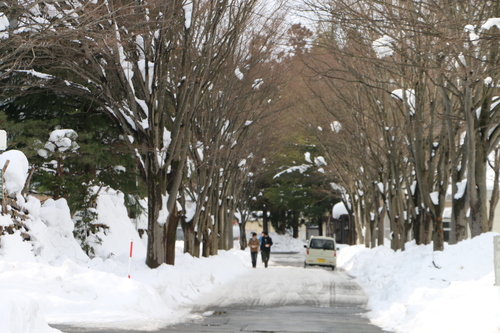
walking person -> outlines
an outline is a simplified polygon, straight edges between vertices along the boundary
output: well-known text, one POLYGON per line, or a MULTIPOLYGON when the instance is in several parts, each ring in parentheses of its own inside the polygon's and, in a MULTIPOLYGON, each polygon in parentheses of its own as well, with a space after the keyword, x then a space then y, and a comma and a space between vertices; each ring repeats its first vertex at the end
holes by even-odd
MULTIPOLYGON (((260 236, 258 238, 260 244, 262 244, 262 240, 264 236, 264 231, 262 231, 260 236)), ((264 265, 264 261, 262 258, 262 262, 264 265)), ((260 247, 259 250, 260 252, 260 247)))
POLYGON ((257 237, 257 233, 253 232, 252 231, 252 236, 248 242, 248 244, 250 248, 252 264, 253 268, 256 268, 256 265, 258 253, 260 245, 259 239, 257 237))
POLYGON ((269 237, 268 232, 263 232, 263 237, 260 243, 261 255, 263 261, 266 268, 268 267, 268 262, 270 257, 271 247, 273 244, 271 237, 269 237))

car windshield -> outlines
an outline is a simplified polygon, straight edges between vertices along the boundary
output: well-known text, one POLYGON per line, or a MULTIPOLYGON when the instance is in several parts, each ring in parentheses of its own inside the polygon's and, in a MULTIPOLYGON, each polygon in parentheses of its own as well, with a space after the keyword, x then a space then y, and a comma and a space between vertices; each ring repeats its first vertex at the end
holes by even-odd
POLYGON ((333 240, 323 239, 312 239, 310 244, 310 248, 313 249, 321 249, 334 250, 334 244, 333 240))

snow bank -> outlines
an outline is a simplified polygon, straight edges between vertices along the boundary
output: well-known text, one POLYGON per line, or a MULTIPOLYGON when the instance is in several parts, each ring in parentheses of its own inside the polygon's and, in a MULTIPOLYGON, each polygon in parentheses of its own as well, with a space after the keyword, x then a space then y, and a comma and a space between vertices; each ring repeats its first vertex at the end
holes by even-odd
POLYGON ((273 245, 271 251, 274 252, 304 252, 305 250, 304 248, 305 242, 299 239, 296 239, 287 235, 279 235, 276 233, 270 233, 269 235, 273 241, 273 245))
MULTIPOLYGON (((0 333, 58 333, 46 323, 53 323, 125 329, 152 330, 192 318, 191 311, 203 296, 215 291, 234 289, 234 280, 239 288, 233 292, 235 301, 249 285, 259 291, 264 280, 266 296, 262 301, 271 304, 274 291, 294 302, 293 293, 298 291, 288 287, 306 288, 300 283, 311 278, 292 266, 277 270, 277 275, 268 275, 272 270, 252 270, 248 250, 220 251, 218 256, 207 258, 194 258, 182 252, 183 242, 176 243, 176 266, 163 265, 154 270, 145 266, 145 240, 139 238, 123 204, 123 193, 109 189, 102 191, 97 201, 98 222, 109 227, 100 233, 102 243, 96 249, 97 256, 91 260, 84 253, 73 236, 73 223, 65 200, 48 200, 44 203, 33 197, 23 198, 19 193, 27 173, 24 155, 5 152, 3 156, 3 164, 7 158, 21 166, 11 169, 12 175, 6 178, 7 185, 17 194, 17 203, 30 213, 24 219, 31 241, 22 241, 21 229, 0 238, 0 333), (130 280, 128 251, 130 240, 134 240, 134 256, 131 261, 130 280), (284 290, 282 281, 291 275, 293 280, 284 290), (257 279, 245 279, 250 274, 257 279)), ((432 246, 418 246, 413 243, 406 244, 406 251, 392 251, 387 245, 368 250, 362 246, 341 246, 337 265, 356 278, 369 296, 369 316, 372 322, 388 330, 401 333, 466 332, 494 333, 500 329, 500 287, 494 287, 493 257, 493 232, 445 248, 444 252, 432 252, 432 246)), ((274 243, 273 252, 303 252, 303 241, 271 233, 274 243)), ((0 215, 0 226, 8 226, 13 223, 8 215, 0 215)), ((327 279, 316 274, 315 286, 320 286, 327 279)))
POLYGON ((49 327, 42 314, 41 313, 40 307, 37 301, 23 293, 14 292, 0 288, 2 296, 0 299, 0 311, 2 319, 2 323, 0 323, 0 331, 4 333, 30 332, 45 333, 50 333, 59 332, 61 331, 49 327))
MULTIPOLYGON (((105 188, 100 191, 97 201, 97 210, 98 216, 95 223, 108 226, 110 228, 105 230, 101 229, 96 236, 103 240, 101 244, 94 244, 95 254, 103 259, 113 256, 118 256, 128 258, 129 254, 129 247, 131 240, 133 243, 133 254, 137 257, 146 257, 147 239, 141 239, 133 224, 131 222, 126 208, 124 202, 124 193, 109 188, 105 188)), ((93 190, 97 191, 97 187, 93 190)))
MULTIPOLYGON (((34 262, 10 263, 0 259, 0 293, 7 291, 15 295, 30 295, 30 311, 20 312, 13 318, 8 312, 0 312, 0 332, 38 333, 43 324, 39 323, 33 328, 17 329, 12 320, 29 322, 33 320, 36 308, 44 309, 43 318, 49 323, 80 325, 90 327, 104 327, 126 329, 152 330, 184 320, 188 317, 193 305, 201 294, 208 292, 232 279, 247 269, 250 263, 245 252, 233 250, 228 252, 222 251, 219 256, 208 258, 194 258, 185 254, 177 253, 176 266, 163 265, 156 269, 150 269, 144 264, 145 258, 135 258, 132 264, 131 279, 127 278, 128 260, 113 258, 104 260, 96 258, 84 265, 68 260, 61 265, 48 265, 34 262)), ((1 307, 9 308, 13 311, 21 307, 18 300, 2 298, 1 307)))
MULTIPOLYGON (((304 245, 306 244, 303 240, 293 238, 292 236, 288 234, 284 235, 280 235, 275 232, 270 232, 268 237, 271 237, 273 241, 273 245, 271 249, 271 252, 291 253, 296 252, 305 252, 304 245)), ((246 236, 248 241, 252 237, 251 232, 247 232, 246 236)), ((260 239, 261 234, 257 232, 257 235, 260 239)), ((236 244, 235 247, 239 247, 239 244, 236 244)))
MULTIPOLYGON (((61 199, 57 200, 49 199, 42 205, 39 200, 33 197, 28 197, 27 201, 23 204, 18 198, 18 203, 25 208, 29 210, 29 219, 24 222, 28 228, 31 239, 31 244, 33 245, 32 252, 37 262, 49 264, 61 264, 68 259, 83 263, 87 262, 88 258, 76 241, 72 232, 74 227, 69 208, 65 199, 61 199)), ((18 236, 18 243, 22 239, 18 236)))
MULTIPOLYGON (((86 256, 73 236, 73 225, 67 203, 64 199, 56 200, 49 199, 44 203, 33 197, 25 199, 18 195, 18 204, 29 212, 24 222, 32 241, 23 241, 20 229, 11 235, 1 235, 0 243, 0 333, 34 333, 57 332, 46 323, 129 329, 152 330, 184 320, 189 317, 193 305, 201 294, 208 292, 234 278, 250 267, 247 253, 239 250, 221 251, 218 256, 209 258, 195 258, 182 253, 183 243, 177 244, 176 266, 163 265, 153 270, 145 265, 146 248, 144 240, 140 238, 127 214, 122 192, 106 189, 101 191, 97 201, 98 223, 109 227, 99 235, 103 242, 96 246, 96 257, 92 260, 86 256), (134 249, 129 272, 129 242, 134 240, 134 249)), ((0 225, 5 226, 12 224, 9 216, 0 216, 0 225)))
POLYGON ((20 193, 24 187, 26 179, 28 174, 29 164, 27 159, 25 155, 21 151, 15 150, 6 151, 0 155, 0 171, 4 167, 6 162, 9 161, 9 165, 8 165, 4 175, 5 182, 4 186, 8 194, 13 194, 20 193))
POLYGON ((370 319, 376 324, 388 330, 404 333, 452 332, 456 333, 475 332, 497 332, 500 328, 500 300, 499 287, 494 287, 493 258, 493 237, 496 233, 488 233, 446 248, 444 252, 432 252, 432 245, 418 246, 413 243, 407 243, 405 251, 394 252, 388 246, 381 246, 374 249, 367 249, 362 246, 353 246, 344 248, 339 252, 338 266, 344 269, 357 279, 369 296, 370 319))

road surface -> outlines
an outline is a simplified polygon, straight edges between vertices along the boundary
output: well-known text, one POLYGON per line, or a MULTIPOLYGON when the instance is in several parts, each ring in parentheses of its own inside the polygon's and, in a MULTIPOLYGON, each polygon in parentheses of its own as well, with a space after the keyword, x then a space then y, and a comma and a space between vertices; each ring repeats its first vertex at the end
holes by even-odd
MULTIPOLYGON (((340 271, 332 271, 326 268, 303 268, 303 256, 299 254, 282 254, 272 253, 270 267, 266 269, 261 266, 236 280, 219 288, 201 299, 193 310, 193 319, 189 322, 166 327, 156 333, 176 332, 192 333, 207 332, 263 332, 318 333, 330 332, 341 333, 381 333, 385 331, 369 323, 364 315, 367 298, 357 283, 345 273, 340 271)), ((98 329, 94 328, 90 329, 66 326, 53 326, 66 333, 116 333, 120 332, 137 333, 145 331, 98 329)))

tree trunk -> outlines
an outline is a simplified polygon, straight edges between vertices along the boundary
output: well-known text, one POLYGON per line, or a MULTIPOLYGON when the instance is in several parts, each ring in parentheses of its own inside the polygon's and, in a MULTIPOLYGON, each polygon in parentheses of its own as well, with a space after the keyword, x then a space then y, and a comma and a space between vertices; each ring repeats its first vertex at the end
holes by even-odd
POLYGON ((470 219, 471 223, 470 227, 471 229, 471 236, 474 237, 488 231, 487 198, 486 176, 487 158, 484 143, 478 144, 475 149, 476 153, 474 162, 475 164, 475 171, 473 176, 475 177, 476 188, 472 189, 476 200, 471 203, 470 219))
POLYGON ((192 222, 187 222, 183 219, 181 219, 181 226, 183 230, 184 236, 184 253, 188 253, 194 257, 200 257, 200 243, 194 230, 194 226, 192 222))
POLYGON ((357 232, 356 227, 357 223, 355 223, 355 219, 353 213, 351 212, 349 212, 348 225, 348 231, 349 245, 356 245, 357 243, 357 232))
POLYGON ((148 267, 155 268, 166 262, 167 236, 166 220, 162 223, 158 222, 160 208, 162 201, 162 193, 160 184, 156 180, 153 174, 153 171, 149 170, 147 182, 148 190, 148 239, 146 263, 148 267))
POLYGON ((377 225, 378 223, 377 230, 378 228, 377 235, 377 244, 375 245, 379 246, 384 245, 385 235, 385 221, 386 211, 385 207, 384 207, 381 212, 378 216, 377 225))
POLYGON ((179 217, 177 209, 177 206, 174 206, 174 211, 170 212, 168 220, 166 238, 166 260, 165 262, 169 265, 175 265, 175 254, 176 234, 177 228, 179 224, 179 217))
POLYGON ((467 227, 468 219, 466 215, 469 206, 468 201, 466 198, 466 194, 461 198, 457 199, 453 199, 452 204, 452 223, 455 227, 455 237, 456 243, 466 239, 467 234, 467 227))
POLYGON ((246 232, 246 222, 243 222, 243 221, 239 223, 240 235, 239 239, 240 249, 242 250, 246 249, 248 242, 247 243, 246 232))
POLYGON ((365 238, 364 238, 362 230, 363 230, 363 226, 367 226, 364 220, 365 216, 364 216, 362 208, 361 209, 362 203, 361 199, 357 200, 356 200, 354 207, 355 211, 354 215, 357 217, 354 221, 355 230, 357 238, 355 240, 354 238, 355 244, 364 244, 365 242, 365 238))
POLYGON ((317 223, 318 225, 318 230, 319 236, 323 236, 323 223, 322 219, 318 219, 317 223))
POLYGON ((377 225, 378 217, 377 219, 371 220, 370 223, 370 230, 371 228, 370 235, 370 248, 375 248, 377 245, 377 225))
POLYGON ((444 239, 443 222, 441 217, 438 217, 434 222, 433 243, 433 250, 436 251, 443 251, 444 249, 444 239))
POLYGON ((417 245, 425 244, 425 215, 420 208, 421 207, 421 203, 420 192, 418 187, 417 186, 415 190, 414 197, 415 207, 418 207, 418 212, 415 213, 414 230, 414 234, 415 240, 417 245))
POLYGON ((228 237, 229 233, 228 229, 227 212, 227 200, 222 198, 221 199, 221 204, 218 210, 218 222, 220 230, 219 231, 219 244, 218 249, 225 250, 229 249, 228 248, 228 237))
POLYGON ((388 198, 388 213, 390 224, 392 238, 391 236, 391 249, 395 251, 397 250, 401 250, 402 248, 401 237, 400 239, 401 233, 400 231, 398 217, 396 216, 397 212, 396 206, 394 202, 394 195, 389 193, 388 198))
POLYGON ((424 223, 423 228, 424 226, 423 235, 423 244, 428 245, 432 241, 433 229, 433 222, 430 215, 425 213, 421 215, 423 215, 424 223))
POLYGON ((218 202, 218 196, 214 195, 212 198, 212 202, 209 219, 211 223, 212 231, 210 236, 211 238, 211 242, 210 255, 217 255, 219 247, 219 243, 221 235, 220 236, 221 230, 220 219, 218 215, 219 211, 218 202))
POLYGON ((286 233, 287 217, 286 211, 283 211, 281 220, 281 224, 280 225, 279 230, 277 230, 278 234, 283 235, 287 234, 286 233))
POLYGON ((494 149, 494 162, 491 166, 494 171, 494 176, 493 187, 490 199, 489 211, 488 226, 488 231, 492 231, 495 216, 495 212, 499 199, 499 192, 500 170, 500 159, 499 152, 500 154, 500 149, 494 149))
POLYGON ((208 230, 206 230, 203 235, 202 246, 202 256, 206 258, 210 256, 211 252, 211 243, 212 239, 210 235, 208 230))
POLYGON ((366 224, 365 229, 365 233, 364 240, 365 240, 364 244, 366 248, 371 248, 371 241, 372 237, 371 220, 370 222, 366 224))
POLYGON ((269 223, 268 218, 268 214, 267 207, 264 206, 263 211, 263 232, 269 232, 269 228, 268 225, 269 223))

